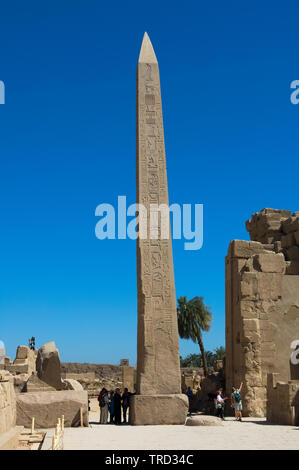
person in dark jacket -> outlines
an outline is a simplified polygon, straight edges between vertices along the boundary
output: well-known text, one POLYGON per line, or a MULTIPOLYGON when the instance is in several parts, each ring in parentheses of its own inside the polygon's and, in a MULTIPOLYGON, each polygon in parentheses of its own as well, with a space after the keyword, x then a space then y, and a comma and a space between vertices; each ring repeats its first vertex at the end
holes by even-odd
POLYGON ((120 425, 121 423, 121 403, 122 399, 121 395, 120 390, 119 388, 116 388, 114 396, 114 421, 116 425, 120 425))
POLYGON ((126 419, 127 415, 127 411, 130 405, 130 398, 131 394, 128 390, 128 388, 125 388, 122 397, 123 418, 123 422, 126 423, 127 421, 126 419))
POLYGON ((188 411, 190 416, 191 414, 192 405, 193 399, 193 391, 192 391, 190 386, 188 386, 188 388, 186 392, 186 394, 188 398, 189 405, 189 409, 188 411))
POLYGON ((114 395, 114 390, 111 390, 110 393, 109 400, 109 404, 110 424, 114 423, 115 411, 115 404, 114 399, 115 393, 114 395))

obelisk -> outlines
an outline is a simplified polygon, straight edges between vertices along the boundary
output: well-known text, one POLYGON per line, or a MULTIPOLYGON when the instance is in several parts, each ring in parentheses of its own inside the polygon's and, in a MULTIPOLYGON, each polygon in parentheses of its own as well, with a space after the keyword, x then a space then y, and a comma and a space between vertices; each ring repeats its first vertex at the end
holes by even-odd
POLYGON ((159 70, 155 53, 147 33, 144 33, 137 69, 137 95, 136 112, 137 116, 136 159, 137 203, 146 207, 147 229, 147 237, 137 238, 137 275, 138 309, 137 368, 137 394, 131 398, 130 411, 130 424, 184 424, 187 411, 187 397, 181 393, 181 382, 176 304, 171 237, 165 238, 161 230, 161 219, 159 215, 154 231, 150 231, 150 209, 164 204, 169 208, 164 138, 159 70))

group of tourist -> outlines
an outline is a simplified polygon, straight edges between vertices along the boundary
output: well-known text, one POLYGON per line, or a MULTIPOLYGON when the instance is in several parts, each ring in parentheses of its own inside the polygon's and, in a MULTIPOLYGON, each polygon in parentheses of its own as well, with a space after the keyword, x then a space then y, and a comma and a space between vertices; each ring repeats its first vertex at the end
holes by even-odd
MULTIPOLYGON (((127 414, 130 404, 130 398, 133 394, 128 391, 126 387, 122 395, 119 387, 117 388, 108 392, 104 387, 98 397, 100 409, 100 424, 107 424, 109 419, 109 423, 119 425, 127 422, 127 414), (123 414, 123 422, 122 420, 122 416, 123 414)), ((234 409, 235 417, 237 421, 242 421, 242 407, 241 392, 243 384, 242 381, 239 388, 232 387, 231 400, 231 405, 234 409)), ((229 398, 224 396, 223 389, 219 388, 217 391, 214 401, 216 412, 216 416, 224 420, 224 415, 225 401, 229 398)), ((191 414, 193 397, 193 393, 190 386, 186 392, 189 403, 189 414, 191 414)))
MULTIPOLYGON (((234 410, 236 421, 242 421, 242 407, 241 392, 243 383, 242 381, 239 388, 232 387, 231 400, 231 405, 234 410)), ((214 403, 216 411, 216 416, 224 420, 224 415, 225 401, 229 398, 224 396, 222 387, 218 390, 214 399, 214 403)), ((189 415, 191 414, 192 408, 193 397, 193 393, 190 386, 189 386, 186 392, 188 398, 189 404, 189 415)))
POLYGON ((128 388, 125 388, 122 395, 119 388, 117 388, 108 392, 104 387, 100 393, 98 397, 99 404, 100 408, 100 424, 108 424, 108 414, 109 416, 109 423, 118 425, 122 424, 121 409, 123 413, 123 423, 127 423, 127 412, 130 405, 130 398, 133 394, 128 391, 128 388))
MULTIPOLYGON (((242 421, 242 407, 241 392, 243 384, 243 382, 242 381, 239 388, 232 387, 231 400, 231 405, 234 410, 236 421, 242 421)), ((217 392, 217 395, 215 399, 216 415, 217 416, 224 420, 224 413, 225 401, 229 398, 223 396, 223 389, 219 389, 217 392)))

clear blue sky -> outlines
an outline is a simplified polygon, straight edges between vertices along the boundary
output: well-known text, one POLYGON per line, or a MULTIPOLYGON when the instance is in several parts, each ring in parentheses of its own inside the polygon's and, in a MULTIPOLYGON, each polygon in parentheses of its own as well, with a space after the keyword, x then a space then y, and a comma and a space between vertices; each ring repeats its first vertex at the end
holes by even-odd
MULTIPOLYGON (((94 234, 96 206, 102 202, 115 203, 118 195, 127 195, 129 204, 135 202, 135 76, 137 60, 144 30, 148 31, 160 64, 170 203, 204 203, 204 247, 198 252, 184 250, 182 241, 174 241, 174 259, 177 296, 202 296, 211 307, 214 319, 211 331, 204 337, 206 347, 211 350, 224 343, 225 306, 224 299, 224 259, 230 239, 249 239, 244 224, 251 214, 265 207, 299 210, 298 191, 298 136, 299 106, 290 104, 290 82, 299 78, 298 48, 299 44, 298 21, 299 7, 297 2, 253 1, 176 2, 164 1, 139 2, 61 1, 29 1, 1 2, 0 21, 0 79, 6 84, 6 104, 0 106, 0 193, 1 221, 0 244, 0 338, 5 342, 9 355, 14 357, 17 344, 26 344, 29 335, 37 336, 37 346, 54 339, 64 361, 117 363, 121 357, 129 357, 133 364, 136 359, 136 282, 135 241, 99 241, 94 234)), ((198 351, 198 346, 189 341, 181 341, 181 355, 198 351)))

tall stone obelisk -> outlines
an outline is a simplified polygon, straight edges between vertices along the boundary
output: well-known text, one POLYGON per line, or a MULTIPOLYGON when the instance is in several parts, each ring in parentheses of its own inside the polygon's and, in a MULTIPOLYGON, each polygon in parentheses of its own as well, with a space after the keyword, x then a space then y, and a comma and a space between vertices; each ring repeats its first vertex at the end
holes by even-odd
POLYGON ((173 267, 172 248, 170 229, 168 238, 162 236, 161 217, 157 218, 156 225, 150 234, 150 205, 165 205, 169 208, 163 125, 159 69, 156 57, 149 37, 145 32, 142 44, 137 69, 137 91, 136 162, 137 202, 147 208, 147 238, 137 238, 137 269, 138 315, 137 366, 137 394, 131 398, 130 413, 130 424, 184 424, 187 411, 187 397, 181 393, 181 382, 176 304, 173 267))

